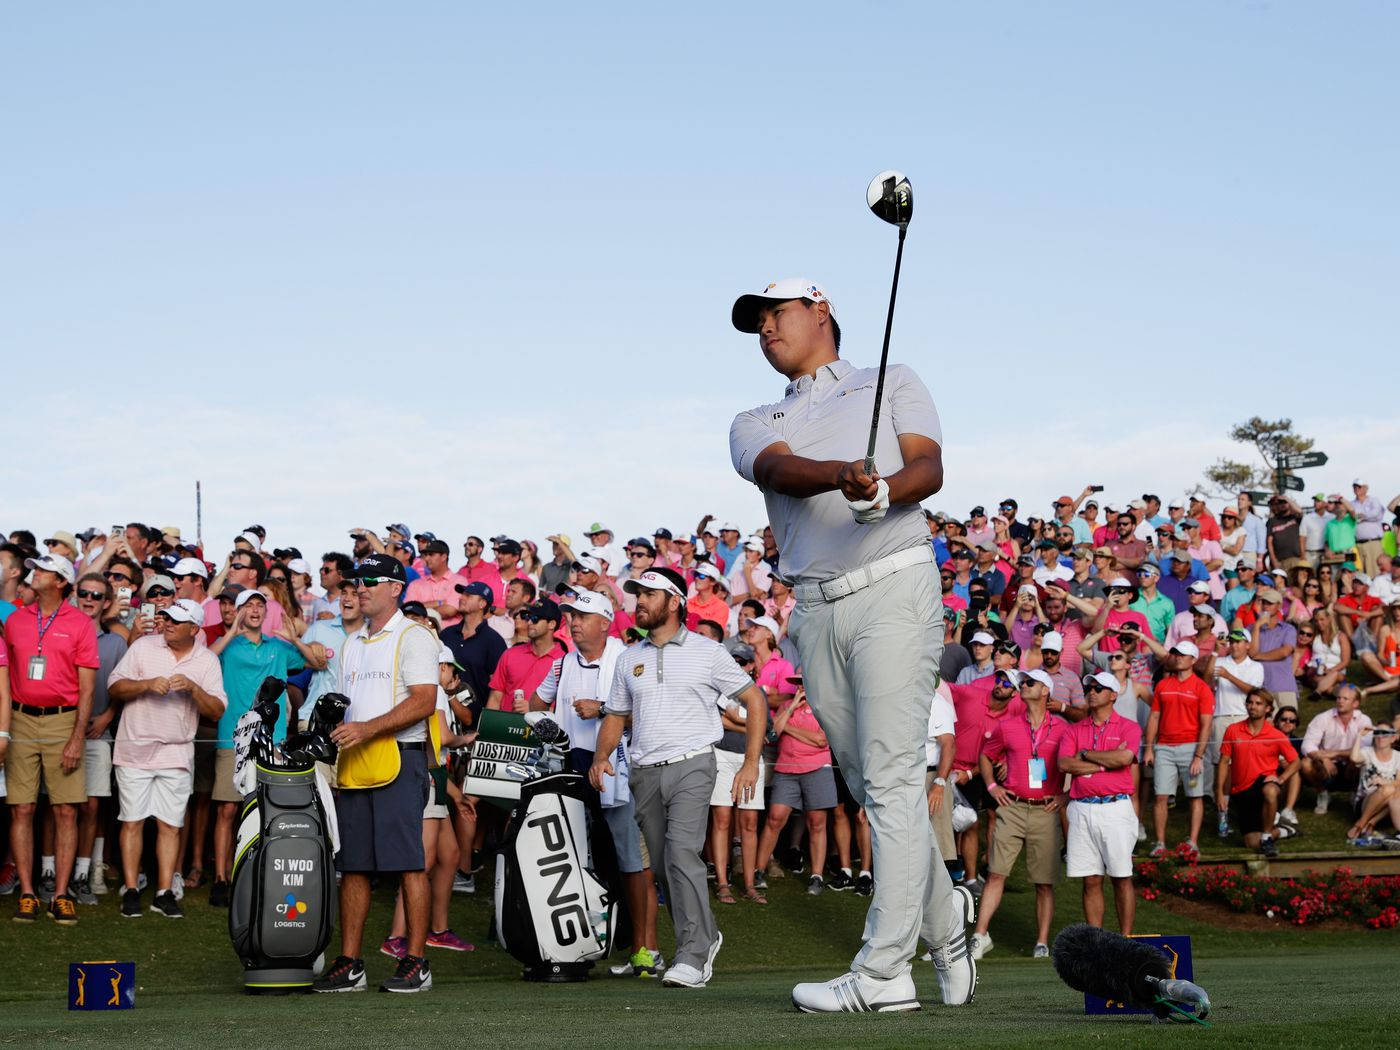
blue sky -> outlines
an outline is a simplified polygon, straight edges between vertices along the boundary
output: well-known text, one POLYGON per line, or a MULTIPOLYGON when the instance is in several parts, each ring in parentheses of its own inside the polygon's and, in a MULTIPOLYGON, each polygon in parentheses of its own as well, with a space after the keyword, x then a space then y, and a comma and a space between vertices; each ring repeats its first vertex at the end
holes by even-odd
POLYGON ((1184 491, 1229 444, 1228 425, 1248 415, 1290 416, 1333 457, 1308 486, 1337 487, 1366 472, 1384 500, 1400 488, 1391 463, 1400 425, 1383 386, 1397 326, 1397 92, 1391 51, 1400 17, 1388 4, 806 4, 799 9, 537 4, 506 12, 445 3, 78 4, 12 7, 0 43, 5 98, 0 270, 12 459, 1 526, 74 529, 137 517, 193 528, 192 481, 204 480, 207 537, 262 520, 276 540, 315 549, 341 544, 345 527, 403 520, 459 540, 467 532, 542 536, 605 516, 620 534, 691 526, 703 511, 759 525, 762 501, 728 466, 726 428, 735 411, 778 396, 783 382, 727 320, 733 296, 787 275, 824 281, 856 364, 877 360, 895 238, 862 204, 866 180, 888 166, 908 172, 916 192, 891 353, 923 374, 944 416, 947 487, 928 504, 957 512, 1014 493, 1029 508, 1096 481, 1110 498, 1184 491))

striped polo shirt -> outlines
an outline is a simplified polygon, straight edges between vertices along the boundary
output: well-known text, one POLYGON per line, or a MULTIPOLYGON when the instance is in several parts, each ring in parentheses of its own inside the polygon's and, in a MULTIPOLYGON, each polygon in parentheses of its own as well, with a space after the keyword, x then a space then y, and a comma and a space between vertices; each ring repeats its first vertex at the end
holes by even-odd
POLYGON ((618 657, 612 688, 606 707, 606 713, 632 717, 631 762, 639 766, 665 761, 719 741, 723 732, 717 701, 736 697, 754 683, 723 646, 682 626, 671 639, 659 648, 647 638, 630 646, 618 657))

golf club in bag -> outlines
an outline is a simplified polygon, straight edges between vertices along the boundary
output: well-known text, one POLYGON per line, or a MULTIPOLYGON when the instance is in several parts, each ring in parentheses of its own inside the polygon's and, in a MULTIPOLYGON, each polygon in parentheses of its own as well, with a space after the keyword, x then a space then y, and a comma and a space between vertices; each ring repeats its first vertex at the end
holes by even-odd
POLYGON ((524 980, 560 983, 586 980, 594 962, 606 956, 613 942, 617 924, 621 889, 614 848, 597 796, 584 775, 565 770, 569 739, 558 725, 540 711, 526 716, 540 745, 527 761, 509 769, 522 781, 520 798, 510 816, 495 870, 494 894, 498 937, 502 946, 524 966, 524 980))
POLYGON ((863 465, 864 473, 870 475, 874 468, 874 458, 897 291, 904 243, 909 223, 912 218, 912 187, 907 177, 899 171, 884 171, 871 180, 867 190, 867 202, 875 216, 898 227, 898 244, 875 394, 871 428, 866 456, 863 465))
POLYGON ((235 952, 243 963, 245 988, 250 993, 308 990, 318 974, 336 921, 338 904, 332 841, 334 812, 327 807, 328 791, 318 788, 316 762, 334 763, 337 749, 329 734, 342 720, 350 699, 339 693, 326 693, 317 702, 305 732, 287 738, 279 753, 272 741, 286 683, 271 676, 262 682, 251 714, 256 720, 249 756, 255 763, 255 784, 243 800, 235 852, 229 914, 229 932, 235 952))

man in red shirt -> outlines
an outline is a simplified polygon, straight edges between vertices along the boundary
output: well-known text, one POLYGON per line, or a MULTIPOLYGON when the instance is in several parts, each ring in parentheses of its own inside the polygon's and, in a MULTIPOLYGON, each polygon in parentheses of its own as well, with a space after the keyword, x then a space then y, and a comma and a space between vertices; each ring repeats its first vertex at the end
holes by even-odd
POLYGON ((37 920, 41 905, 33 886, 34 812, 42 775, 55 819, 55 893, 49 914, 62 926, 77 923, 76 900, 67 892, 76 854, 78 808, 87 801, 83 764, 86 734, 100 659, 94 622, 68 600, 76 576, 72 564, 59 555, 48 554, 25 560, 37 601, 12 613, 5 622, 4 631, 12 705, 11 740, 5 767, 11 816, 10 843, 19 878, 20 896, 15 921, 30 922, 37 920))
POLYGON ((1175 794, 1179 780, 1183 783, 1189 806, 1189 834, 1187 845, 1195 852, 1203 816, 1206 778, 1203 774, 1205 756, 1213 719, 1214 695, 1209 685, 1194 673, 1194 664, 1200 654, 1196 644, 1184 639, 1169 651, 1167 663, 1169 671, 1157 684, 1151 703, 1151 712, 1146 730, 1143 763, 1152 769, 1155 798, 1154 821, 1156 840, 1151 855, 1157 857, 1167 853, 1164 840, 1169 799, 1175 794))
POLYGON ((1112 880, 1120 928, 1124 935, 1131 935, 1135 911, 1132 854, 1136 839, 1137 818, 1133 806, 1133 764, 1137 758, 1142 731, 1136 722, 1113 711, 1119 691, 1119 680, 1107 671, 1084 678, 1083 683, 1089 717, 1071 726, 1064 736, 1058 762, 1060 771, 1071 775, 1067 845, 1067 875, 1072 878, 1083 877, 1082 899, 1086 923, 1102 928, 1104 913, 1103 881, 1105 874, 1112 880))
POLYGON ((482 557, 485 547, 483 540, 479 536, 468 536, 464 543, 465 563, 456 571, 467 583, 480 582, 489 586, 496 601, 504 601, 504 586, 497 565, 492 562, 484 561, 482 557))
POLYGON ((1040 669, 1023 674, 1018 685, 1025 714, 1003 718, 992 730, 980 754, 980 772, 988 794, 998 805, 997 832, 991 844, 988 879, 981 898, 976 929, 968 950, 978 960, 993 946, 988 927, 1002 899, 1005 882, 1019 854, 1025 848, 1027 873, 1036 890, 1037 939, 1032 957, 1049 958, 1048 933, 1053 919, 1054 885, 1059 877, 1061 842, 1059 811, 1064 805, 1064 777, 1057 765, 1067 722, 1047 712, 1047 702, 1054 682, 1040 669))
POLYGON ((1381 601, 1368 592, 1372 580, 1364 573, 1356 571, 1351 580, 1350 593, 1340 596, 1333 605, 1340 625, 1352 641, 1354 651, 1358 654, 1376 651, 1378 633, 1384 611, 1381 601))
POLYGON ((1269 722, 1274 702, 1272 694, 1261 687, 1252 689, 1246 696, 1247 720, 1227 727, 1222 741, 1215 786, 1216 799, 1224 812, 1227 783, 1229 792, 1228 809, 1243 834, 1245 843, 1270 858, 1278 857, 1277 845, 1270 831, 1274 826, 1282 785, 1297 774, 1300 766, 1299 755, 1287 737, 1269 722), (1280 772, 1280 759, 1287 763, 1280 772))
MULTIPOLYGON (((964 685, 948 683, 955 709, 955 756, 950 782, 958 787, 977 812, 987 814, 989 842, 995 827, 996 804, 987 793, 979 772, 979 759, 983 745, 995 724, 1004 717, 1023 714, 1026 707, 1017 696, 1020 673, 1014 669, 1015 659, 999 653, 994 657, 995 671, 964 685)), ((960 835, 958 845, 964 868, 963 882, 973 891, 980 892, 982 885, 977 879, 980 838, 979 823, 974 823, 960 835)))
POLYGON ((565 651, 553 637, 561 619, 559 607, 550 601, 541 601, 527 608, 523 615, 527 623, 527 641, 513 646, 502 655, 489 682, 490 692, 486 706, 491 709, 505 710, 523 714, 528 710, 527 701, 549 674, 554 662, 565 655, 565 651))

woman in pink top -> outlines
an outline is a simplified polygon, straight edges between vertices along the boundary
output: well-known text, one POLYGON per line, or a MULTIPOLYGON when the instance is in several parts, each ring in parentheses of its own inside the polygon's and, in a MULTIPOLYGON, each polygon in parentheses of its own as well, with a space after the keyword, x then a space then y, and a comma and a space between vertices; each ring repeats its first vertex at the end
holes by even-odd
POLYGON ((768 616, 761 616, 752 620, 742 638, 755 649, 755 681, 764 691, 769 701, 770 708, 777 710, 783 696, 792 696, 795 691, 794 686, 787 680, 795 674, 792 664, 776 651, 777 637, 780 629, 775 620, 768 616))
POLYGON ((821 872, 825 865, 828 816, 837 804, 836 785, 827 738, 806 699, 805 691, 799 685, 796 697, 782 706, 774 718, 773 731, 778 735, 778 756, 770 789, 767 819, 759 843, 758 862, 759 872, 768 867, 779 835, 794 809, 805 812, 808 835, 808 854, 811 870, 808 882, 808 894, 819 895, 825 887, 821 872))

